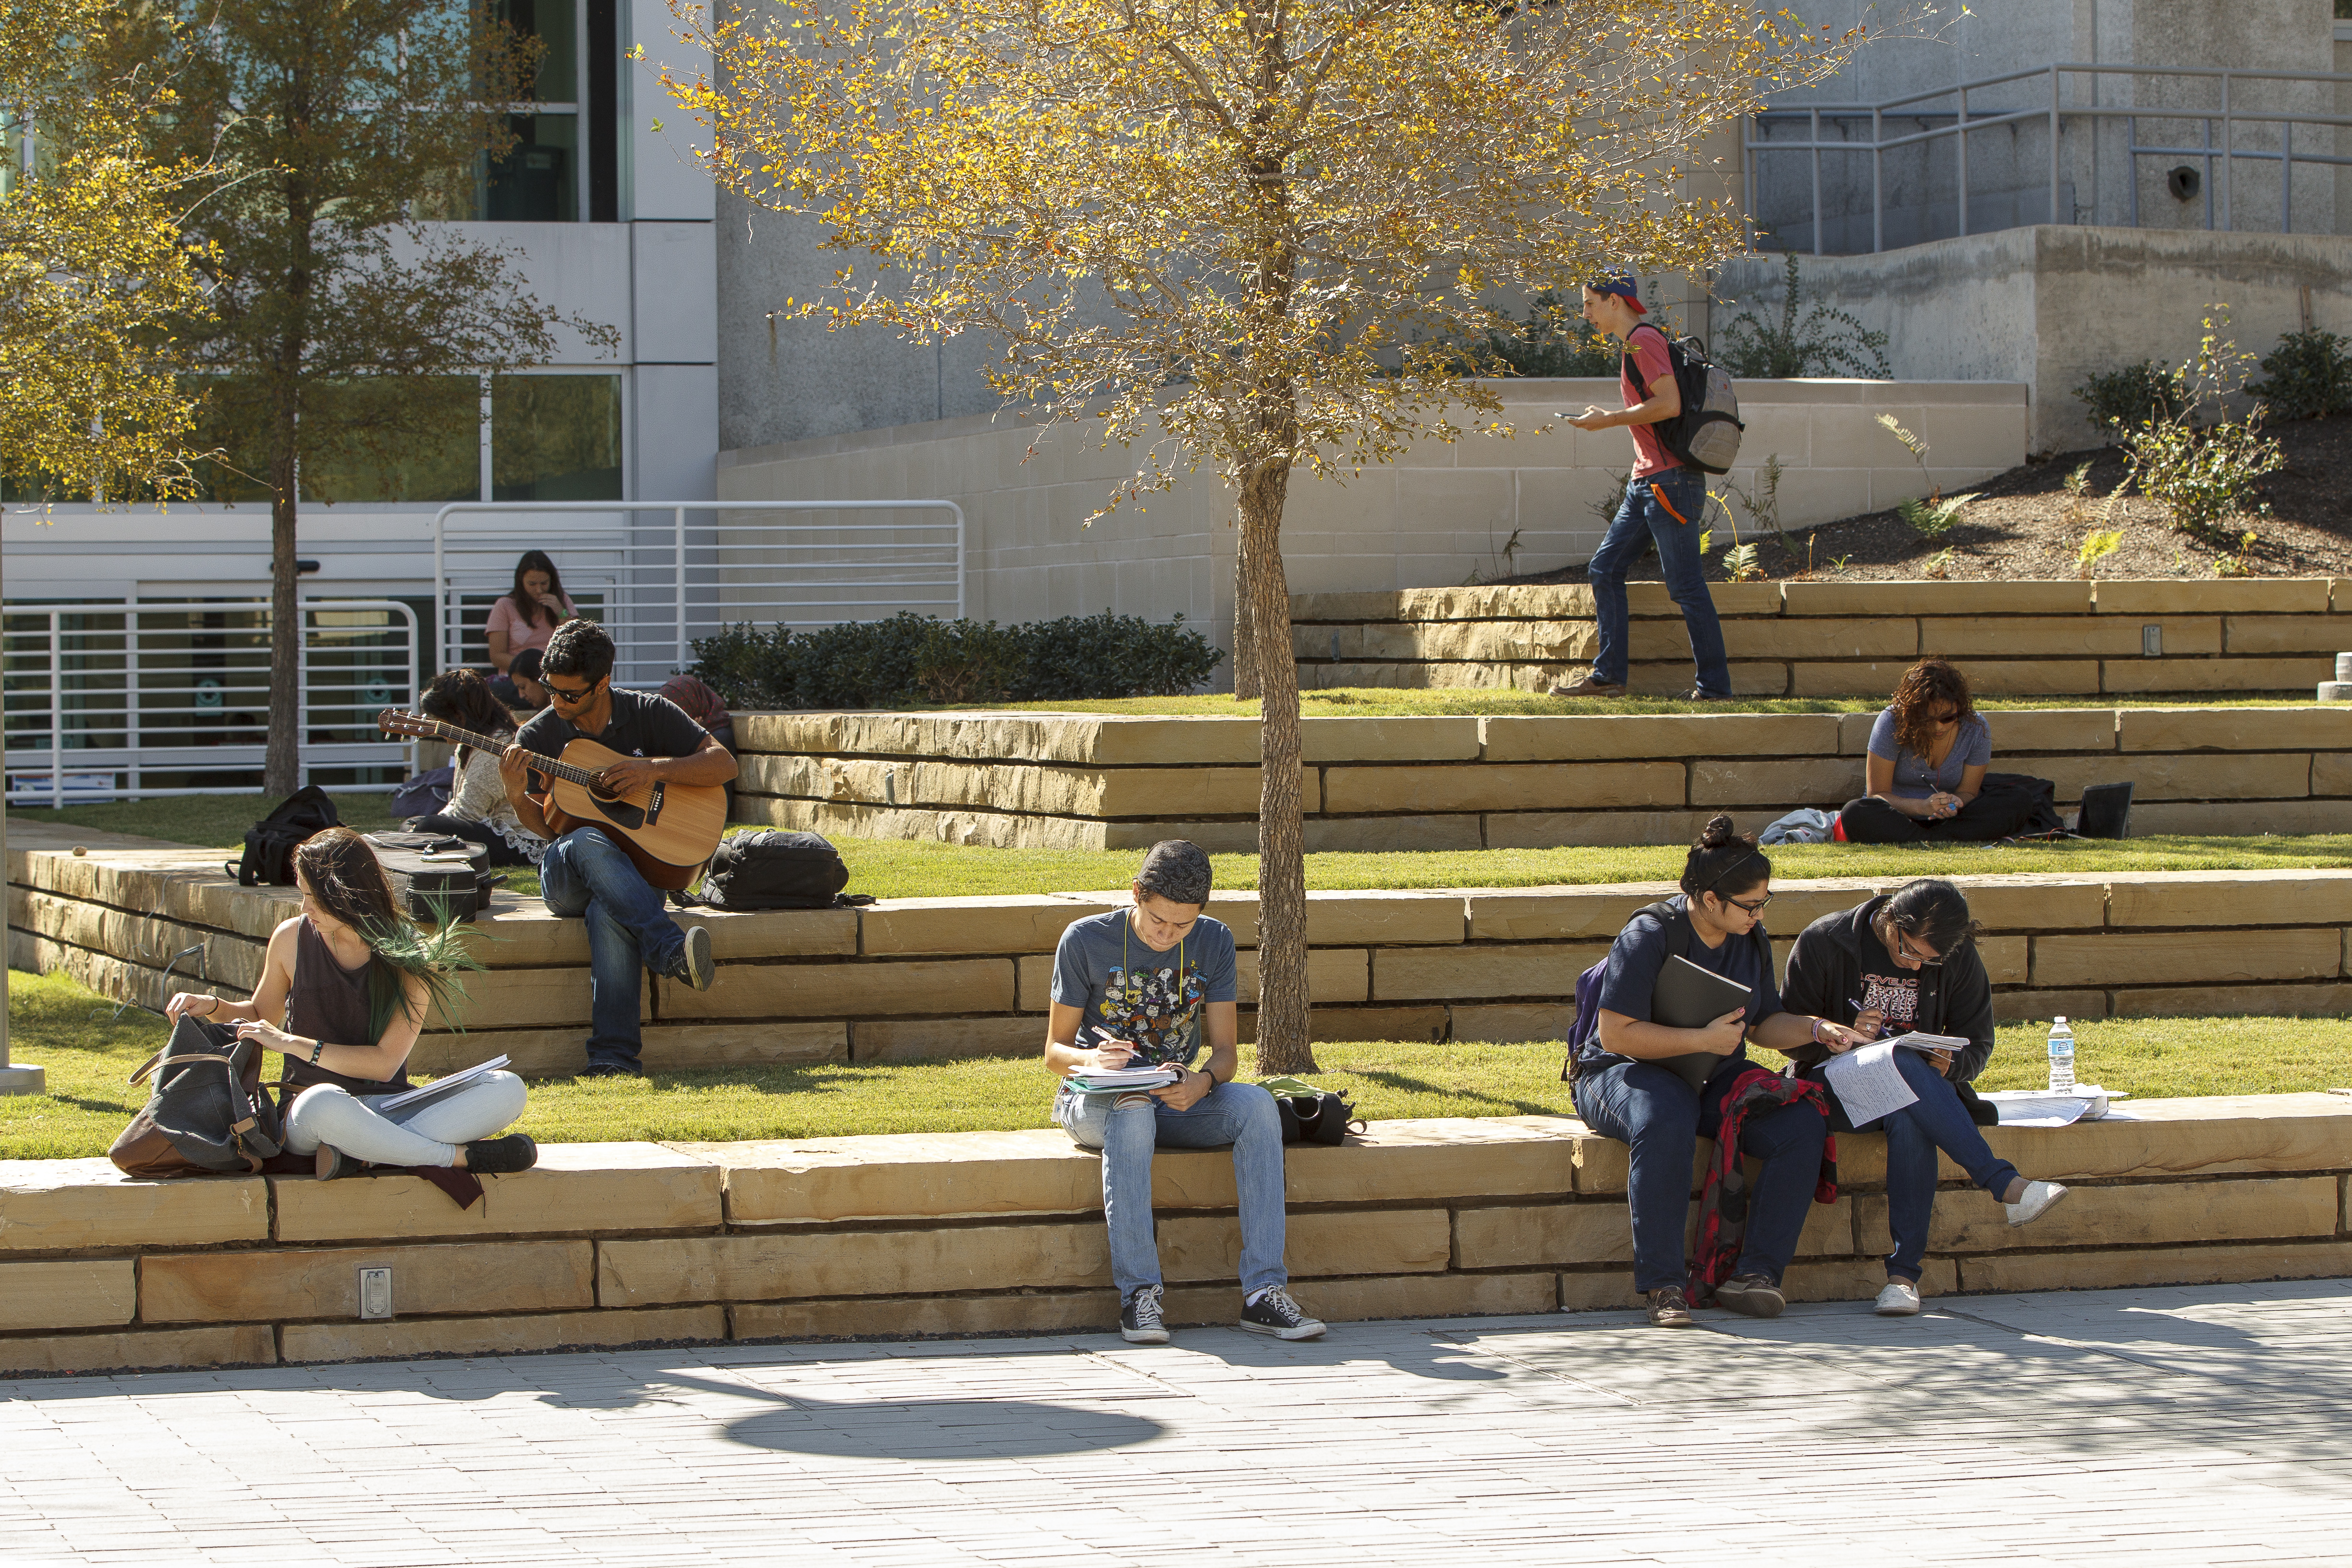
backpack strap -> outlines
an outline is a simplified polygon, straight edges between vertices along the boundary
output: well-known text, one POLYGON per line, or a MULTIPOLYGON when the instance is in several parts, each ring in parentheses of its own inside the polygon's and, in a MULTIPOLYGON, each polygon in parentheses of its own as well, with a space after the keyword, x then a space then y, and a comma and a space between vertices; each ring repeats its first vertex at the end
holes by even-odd
MULTIPOLYGON (((1673 374, 1674 345, 1672 340, 1654 322, 1645 321, 1639 324, 1627 336, 1624 348, 1621 353, 1621 371, 1641 389, 1644 402, 1648 399, 1653 383, 1643 376, 1632 350, 1633 332, 1648 330, 1657 333, 1665 348, 1669 362, 1669 374, 1673 374)), ((1652 905, 1653 910, 1664 905, 1652 905)))

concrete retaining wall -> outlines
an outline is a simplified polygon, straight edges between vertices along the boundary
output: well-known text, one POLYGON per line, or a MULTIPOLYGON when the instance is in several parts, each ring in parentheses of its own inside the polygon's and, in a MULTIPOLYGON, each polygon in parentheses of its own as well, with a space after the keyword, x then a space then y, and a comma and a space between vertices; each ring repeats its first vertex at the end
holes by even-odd
MULTIPOLYGON (((655 979, 646 990, 646 1062, 656 1068, 1034 1055, 1043 1044, 1053 948, 1068 921, 1123 903, 1125 894, 1079 892, 1013 898, 896 900, 858 910, 685 916, 709 928, 721 971, 709 993, 655 979)), ((2022 877, 1960 879, 1988 933, 1981 946, 2000 1017, 2352 1013, 2347 937, 2352 926, 2352 870, 2022 877)), ((1570 1021, 1574 976, 1600 957, 1633 909, 1672 891, 1664 883, 1485 890, 1433 889, 1310 894, 1308 980, 1321 1040, 1558 1040, 1570 1021)), ((258 981, 267 933, 296 908, 289 893, 240 889, 191 856, 10 852, 9 961, 13 968, 65 970, 106 994, 161 1005, 163 957, 200 941, 217 989, 242 997, 258 981)), ((490 969, 472 979, 463 1033, 431 1018, 412 1062, 435 1075, 504 1052, 526 1076, 570 1075, 581 1068, 589 1009, 585 928, 501 894, 476 949, 490 969)), ((1813 918, 1854 905, 1881 884, 1861 879, 1779 880, 1769 920, 1782 949, 1813 918)), ((1245 1039, 1253 1035, 1257 956, 1255 894, 1218 895, 1210 910, 1235 931, 1245 1039)))
MULTIPOLYGON (((1163 621, 1173 612, 1230 647, 1234 499, 1213 471, 1177 475, 1174 486, 1087 523, 1134 470, 1139 453, 1102 447, 1076 426, 1044 431, 1006 412, 722 453, 717 475, 719 499, 744 501, 743 521, 764 521, 758 500, 948 498, 967 514, 967 615, 1008 623, 1114 610, 1163 621)), ((1557 420, 1591 404, 1619 406, 1614 379, 1507 381, 1496 386, 1517 438, 1427 439, 1345 481, 1297 476, 1290 487, 1282 539, 1287 581, 1299 592, 1383 590, 1549 569, 1588 559, 1606 528, 1592 508, 1621 491, 1633 450, 1623 430, 1581 433, 1557 420)), ((1745 463, 1730 478, 1752 489, 1756 469, 1776 453, 1786 468, 1780 487, 1781 519, 1792 528, 1884 509, 1940 485, 1948 494, 2023 462, 2027 412, 2021 385, 1811 380, 1742 384, 1745 463), (1934 444, 1929 476, 1874 420, 1888 413, 1934 444)), ((734 618, 772 621, 776 611, 751 604, 734 618)), ((812 584, 798 598, 814 604, 825 590, 812 584)))
MULTIPOLYGON (((487 1178, 485 1199, 466 1212, 418 1178, 222 1177, 176 1183, 131 1182, 100 1160, 0 1163, 0 1372, 49 1372, 333 1361, 677 1342, 1057 1331, 1116 1324, 1096 1160, 1055 1131, 708 1145, 553 1144, 532 1173, 487 1178), (390 1268, 392 1319, 359 1320, 359 1268, 390 1268)), ((2020 1231, 1947 1166, 1924 1286, 1927 1294, 2333 1276, 2352 1273, 2352 1236, 2344 1222, 2352 1103, 2325 1094, 2137 1103, 2134 1119, 2059 1130, 1991 1129, 1993 1147, 2032 1174, 2075 1184, 2074 1195, 2040 1225, 2020 1231)), ((1343 1148, 1287 1151, 1288 1262, 1301 1304, 1328 1321, 1631 1307, 1624 1148, 1565 1118, 1384 1121, 1343 1148)), ((1239 1307, 1232 1165, 1225 1153, 1163 1151, 1155 1161, 1154 1204, 1173 1323, 1229 1321, 1239 1307)), ((1882 1138, 1842 1134, 1839 1201, 1813 1207, 1786 1286, 1793 1300, 1865 1300, 1878 1289, 1886 1238, 1882 1138)))
MULTIPOLYGON (((1303 721, 1306 846, 1312 850, 1389 851, 1688 842, 1713 812, 1729 810, 1752 830, 1799 805, 1835 808, 1862 792, 1872 709, 1843 713, 1313 718, 1303 721)), ((1217 850, 1254 850, 1260 794, 1257 721, 1250 718, 812 713, 739 716, 738 815, 821 833, 1008 847, 1125 848, 1181 836, 1217 850)), ((2134 833, 2241 834, 2352 831, 2352 705, 2293 708, 2103 707, 1990 712, 1996 767, 2053 778, 2062 804, 2075 801, 2085 784, 2135 781, 2134 833)), ((1878 667, 1890 685, 1902 665, 1878 667)))
MULTIPOLYGON (((1938 655, 1961 662, 1980 695, 2130 694, 2308 689, 2333 678, 2333 655, 2352 647, 2352 583, 2314 578, 2242 581, 1805 582, 1713 584, 1738 695, 1750 697, 1871 696, 1881 701, 1914 658, 1938 655)), ((1588 665, 1598 650, 1591 588, 1566 584, 1294 595, 1291 617, 1302 685, 1316 687, 1543 689, 1588 665)), ((1694 680, 1687 630, 1661 583, 1629 584, 1631 679, 1635 692, 1683 696, 1694 680)))

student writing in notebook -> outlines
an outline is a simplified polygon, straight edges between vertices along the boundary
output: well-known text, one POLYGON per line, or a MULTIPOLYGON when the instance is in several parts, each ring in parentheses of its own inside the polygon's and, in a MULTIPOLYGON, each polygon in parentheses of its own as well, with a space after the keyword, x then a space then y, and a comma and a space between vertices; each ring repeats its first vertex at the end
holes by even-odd
POLYGON ((1057 1122, 1080 1146, 1100 1151, 1104 1207, 1123 1337, 1135 1343, 1166 1342, 1162 1280, 1151 1220, 1151 1165, 1155 1148, 1233 1148, 1242 1242, 1240 1328, 1287 1340, 1313 1339, 1326 1331, 1286 1293, 1284 1160, 1279 1116, 1271 1094, 1257 1085, 1234 1082, 1238 1062, 1235 945, 1230 928, 1202 913, 1213 885, 1210 858, 1195 845, 1180 839, 1153 846, 1134 882, 1131 906, 1072 922, 1056 946, 1045 1064, 1061 1081, 1052 1110, 1057 1122), (1176 1082, 1150 1091, 1080 1092, 1067 1080, 1090 1070, 1161 1064, 1175 1069, 1176 1082))
MULTIPOLYGON (((1724 1100, 1748 1061, 1748 1041, 1784 1053, 1827 1034, 1858 1043, 1855 1031, 1788 1010, 1773 983, 1771 953, 1761 914, 1770 900, 1770 862, 1751 839, 1736 836, 1730 816, 1717 816, 1689 853, 1669 920, 1638 912, 1612 943, 1601 994, 1598 1033, 1573 1059, 1570 1096, 1579 1115, 1594 1131, 1627 1143, 1635 1289, 1645 1297, 1650 1322, 1662 1327, 1691 1326, 1684 1239, 1694 1157, 1699 1137, 1714 1137, 1722 1121, 1724 1100), (1702 1028, 1675 1028, 1652 1021, 1652 994, 1674 947, 1689 961, 1748 987, 1749 1002, 1702 1028), (1697 1051, 1723 1058, 1700 1089, 1661 1063, 1697 1051)), ((1740 1148, 1764 1162, 1751 1200, 1743 1248, 1731 1278, 1715 1289, 1717 1303, 1750 1316, 1775 1317, 1785 1304, 1779 1285, 1796 1247, 1819 1173, 1827 1125, 1816 1106, 1791 1103, 1749 1119, 1741 1131, 1740 1148)))
POLYGON ((1805 1077, 1822 1082, 1832 1097, 1834 1131, 1856 1130, 1820 1065, 1831 1055, 1885 1034, 1917 1033, 1966 1038, 1966 1047, 1948 1055, 1897 1049, 1894 1062, 1917 1100, 1864 1128, 1883 1130, 1887 1141, 1886 1191, 1893 1248, 1886 1260, 1887 1281, 1874 1306, 1881 1315, 1909 1315, 1921 1310, 1918 1287, 1937 1192, 1938 1152, 1949 1155, 1975 1184, 2005 1205, 2009 1224, 2020 1226, 2039 1217, 2067 1194, 2063 1184, 2024 1179, 2011 1163, 1996 1156, 1978 1127, 1994 1117, 1969 1085, 1990 1059, 1995 1038, 1990 980, 1973 942, 1979 929, 1958 888, 1946 879, 1922 879, 1815 921, 1800 933, 1790 956, 1783 993, 1786 1003, 1853 1024, 1792 1053, 1805 1077))

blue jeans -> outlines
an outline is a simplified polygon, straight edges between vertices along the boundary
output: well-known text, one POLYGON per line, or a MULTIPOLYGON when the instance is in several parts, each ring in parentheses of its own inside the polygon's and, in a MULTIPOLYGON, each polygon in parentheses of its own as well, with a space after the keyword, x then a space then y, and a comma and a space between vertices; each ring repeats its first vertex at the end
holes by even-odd
POLYGON ((1137 1289, 1161 1283, 1151 1214, 1151 1163, 1155 1146, 1194 1149, 1233 1146, 1242 1239, 1240 1279, 1244 1294, 1286 1284, 1284 1158, 1279 1116, 1272 1094, 1255 1084, 1222 1083, 1185 1111, 1147 1097, 1056 1091, 1054 1118, 1079 1146, 1100 1151, 1104 1203, 1114 1282, 1123 1301, 1137 1289))
MULTIPOLYGON (((1925 1055, 1906 1048, 1894 1053, 1895 1063, 1917 1098, 1915 1103, 1872 1124, 1885 1132, 1887 1142, 1885 1184, 1893 1248, 1885 1263, 1888 1275, 1917 1282, 1927 1243, 1937 1190, 1938 1150, 1949 1155, 1979 1186, 1998 1199, 2021 1174, 2011 1163, 1996 1157, 1960 1100, 1957 1089, 1925 1055)), ((1837 1131, 1856 1131, 1832 1091, 1833 1128, 1837 1131)), ((1817 1067, 1804 1076, 1825 1082, 1817 1067)))
POLYGON ((1674 602, 1683 610, 1693 649, 1698 690, 1719 699, 1732 695, 1727 659, 1719 620, 1706 582, 1698 539, 1706 496, 1705 476, 1693 468, 1678 468, 1645 479, 1629 481, 1622 504, 1588 568, 1596 607, 1598 647, 1592 668, 1594 679, 1622 685, 1629 679, 1629 612, 1624 574, 1639 560, 1648 540, 1657 544, 1663 576, 1674 602), (1655 485, 1687 522, 1678 522, 1654 498, 1651 487, 1655 485))
MULTIPOLYGON (((1653 1062, 1634 1061, 1577 1075, 1570 1094, 1579 1116, 1595 1131, 1629 1145, 1628 1198, 1632 1222, 1636 1290, 1642 1292, 1688 1282, 1685 1240, 1696 1141, 1720 1129, 1723 1101, 1738 1072, 1717 1073, 1703 1097, 1674 1072, 1653 1062)), ((1735 1274, 1761 1274, 1778 1283, 1793 1256, 1817 1185, 1828 1123, 1816 1107, 1801 1102, 1748 1118, 1741 1128, 1741 1150, 1762 1160, 1735 1274)))
POLYGON ((639 1018, 643 968, 666 975, 674 972, 683 958, 685 933, 666 912, 664 895, 649 886, 620 847, 598 829, 580 827, 549 845, 541 867, 543 902, 551 913, 563 918, 585 918, 591 952, 592 1032, 585 1049, 589 1065, 636 1066, 642 1045, 639 1018))

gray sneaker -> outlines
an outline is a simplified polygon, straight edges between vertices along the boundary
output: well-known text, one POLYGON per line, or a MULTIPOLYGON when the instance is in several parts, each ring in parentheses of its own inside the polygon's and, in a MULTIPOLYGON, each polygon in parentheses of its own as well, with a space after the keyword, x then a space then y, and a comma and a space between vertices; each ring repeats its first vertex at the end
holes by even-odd
POLYGON ((1775 1318, 1784 1310, 1785 1299, 1780 1289, 1766 1276, 1752 1273, 1736 1275, 1716 1287, 1713 1296, 1717 1304, 1733 1311, 1755 1318, 1775 1318))
POLYGON ((684 951, 671 976, 695 991, 708 991, 714 982, 716 969, 709 932, 704 926, 697 926, 687 929, 684 951))

